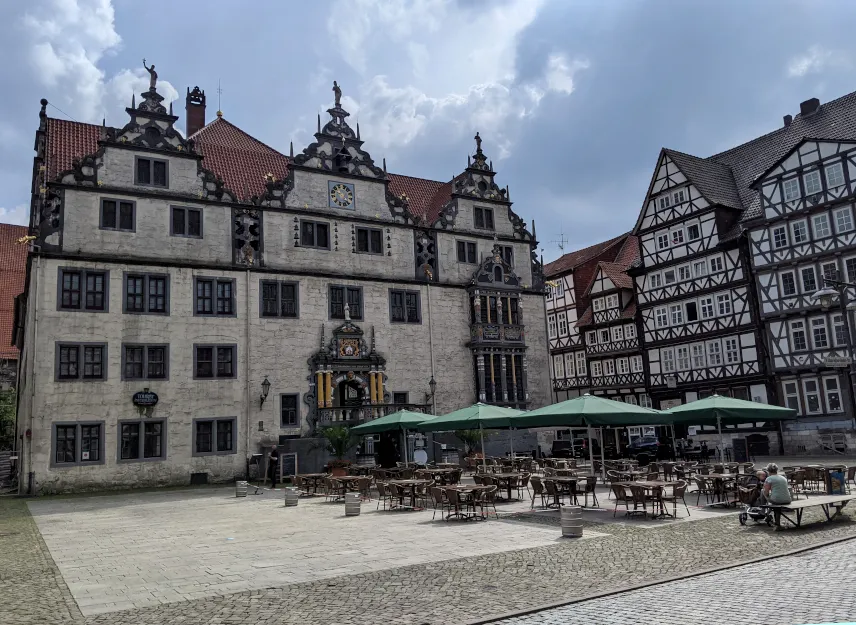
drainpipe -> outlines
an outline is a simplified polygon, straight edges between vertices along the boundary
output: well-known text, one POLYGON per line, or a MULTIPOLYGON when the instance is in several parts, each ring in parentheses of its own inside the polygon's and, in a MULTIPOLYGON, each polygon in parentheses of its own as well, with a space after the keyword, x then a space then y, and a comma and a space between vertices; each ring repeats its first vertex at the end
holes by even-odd
MULTIPOLYGON (((32 433, 28 438, 25 434, 22 452, 26 446, 27 485, 25 493, 22 471, 24 463, 19 460, 19 494, 35 495, 35 482, 32 455, 32 435, 34 424, 34 415, 36 395, 35 364, 34 354, 37 347, 41 276, 41 257, 36 255, 36 270, 33 282, 34 301, 33 330, 33 339, 30 345, 30 350, 28 366, 30 374, 28 377, 30 385, 30 403, 26 429, 32 433)), ((40 245, 31 245, 31 253, 37 248, 41 251, 40 245)))
POLYGON ((251 457, 250 445, 251 427, 250 415, 251 409, 250 366, 250 271, 248 268, 245 273, 245 376, 246 398, 245 414, 246 422, 246 475, 249 480, 249 469, 251 457))

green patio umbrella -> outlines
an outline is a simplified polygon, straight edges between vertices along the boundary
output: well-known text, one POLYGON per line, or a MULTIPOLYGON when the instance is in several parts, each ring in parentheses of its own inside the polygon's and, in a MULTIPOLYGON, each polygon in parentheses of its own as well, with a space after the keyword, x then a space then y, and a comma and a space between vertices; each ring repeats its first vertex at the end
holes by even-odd
POLYGON ((718 430, 720 441, 720 462, 724 448, 724 442, 721 428, 723 423, 728 424, 735 424, 756 421, 778 421, 796 418, 796 411, 790 408, 731 398, 725 396, 713 395, 706 398, 677 406, 663 412, 668 422, 673 424, 716 425, 718 430))
POLYGON ((481 437, 483 461, 483 467, 485 467, 484 456, 484 442, 483 429, 502 429, 516 427, 512 422, 513 418, 520 415, 523 411, 482 403, 480 402, 470 406, 423 422, 417 426, 418 430, 424 432, 452 431, 479 428, 481 437))
POLYGON ((358 435, 364 435, 401 430, 404 437, 404 455, 405 465, 408 461, 407 454, 407 444, 406 431, 415 429, 417 425, 427 420, 436 418, 435 415, 404 410, 401 410, 357 426, 351 428, 351 432, 358 435))

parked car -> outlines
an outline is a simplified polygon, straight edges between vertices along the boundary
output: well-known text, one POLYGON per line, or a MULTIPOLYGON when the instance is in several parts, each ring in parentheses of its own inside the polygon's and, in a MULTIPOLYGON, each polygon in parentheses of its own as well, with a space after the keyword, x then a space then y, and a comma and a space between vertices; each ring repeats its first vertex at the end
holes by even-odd
POLYGON ((628 454, 632 457, 634 457, 640 453, 646 453, 651 457, 656 457, 660 443, 657 437, 651 436, 636 438, 628 447, 628 454))

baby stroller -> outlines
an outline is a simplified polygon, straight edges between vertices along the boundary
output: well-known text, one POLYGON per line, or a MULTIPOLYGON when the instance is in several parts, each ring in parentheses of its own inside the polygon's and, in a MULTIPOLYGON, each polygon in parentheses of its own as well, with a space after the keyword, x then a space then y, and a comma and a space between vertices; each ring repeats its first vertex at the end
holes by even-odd
POLYGON ((744 506, 744 510, 739 515, 739 521, 741 526, 745 526, 750 519, 756 524, 765 523, 769 526, 774 526, 774 521, 773 514, 768 507, 761 505, 757 505, 760 498, 761 485, 756 479, 754 484, 750 484, 738 487, 738 496, 740 501, 744 506))

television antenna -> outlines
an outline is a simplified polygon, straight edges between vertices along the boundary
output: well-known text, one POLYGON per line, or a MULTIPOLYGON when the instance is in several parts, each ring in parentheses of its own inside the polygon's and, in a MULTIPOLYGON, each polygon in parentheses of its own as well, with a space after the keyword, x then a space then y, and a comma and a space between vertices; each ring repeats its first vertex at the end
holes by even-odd
POLYGON ((560 251, 564 252, 565 247, 569 241, 568 241, 564 235, 563 230, 560 230, 559 239, 550 242, 557 246, 560 251))

